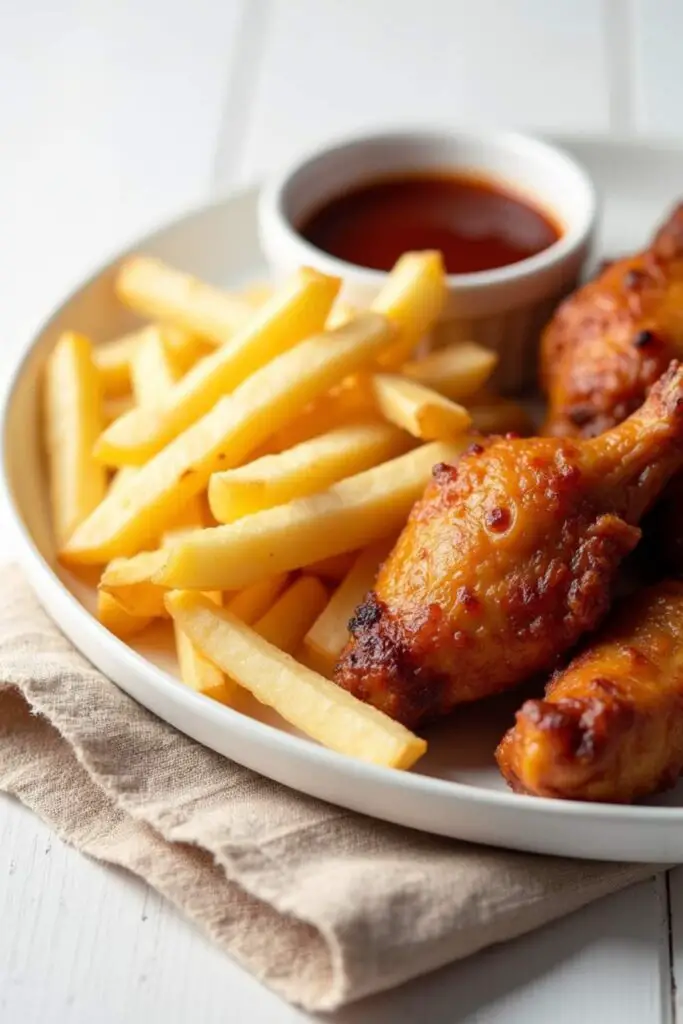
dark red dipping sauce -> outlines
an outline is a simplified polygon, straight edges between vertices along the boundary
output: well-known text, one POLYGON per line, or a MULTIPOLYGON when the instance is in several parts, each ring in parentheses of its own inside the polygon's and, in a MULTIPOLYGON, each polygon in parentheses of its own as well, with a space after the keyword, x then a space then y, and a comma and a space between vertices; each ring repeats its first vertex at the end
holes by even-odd
POLYGON ((377 180, 344 193, 313 212, 298 228, 305 239, 326 253, 356 265, 379 270, 390 270, 399 257, 408 250, 439 249, 443 255, 447 272, 453 274, 469 273, 502 267, 519 262, 546 249, 559 239, 561 232, 558 225, 543 211, 497 182, 481 178, 442 174, 416 175, 377 180))

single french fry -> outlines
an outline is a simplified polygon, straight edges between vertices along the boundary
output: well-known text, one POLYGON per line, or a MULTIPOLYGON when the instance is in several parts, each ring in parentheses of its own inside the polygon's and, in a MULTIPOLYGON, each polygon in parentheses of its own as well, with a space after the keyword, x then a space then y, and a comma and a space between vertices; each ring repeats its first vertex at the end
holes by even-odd
POLYGON ((136 616, 156 617, 165 616, 166 612, 164 602, 166 588, 152 582, 154 576, 164 564, 167 552, 161 548, 149 551, 142 551, 129 558, 117 558, 112 560, 103 571, 99 585, 100 592, 108 593, 130 614, 136 616))
POLYGON ((431 443, 334 485, 326 491, 254 514, 227 525, 204 530, 169 549, 167 563, 153 579, 167 587, 189 589, 240 589, 276 573, 303 567, 316 560, 359 548, 396 533, 402 528, 413 504, 421 494, 436 463, 452 461, 471 443, 471 437, 452 443, 431 443))
POLYGON ((474 342, 467 341, 449 345, 428 354, 422 359, 404 364, 401 370, 403 374, 454 401, 461 401, 468 398, 482 388, 495 368, 498 356, 494 352, 474 342))
POLYGON ((434 325, 442 312, 446 298, 446 278, 442 255, 436 251, 406 253, 397 262, 371 308, 387 316, 398 327, 399 335, 397 342, 378 357, 378 364, 383 367, 396 368, 408 359, 420 340, 434 325))
POLYGON ((313 562, 306 566, 306 571, 325 580, 337 583, 341 582, 353 566, 357 554, 353 552, 345 552, 338 555, 333 556, 313 562))
POLYGON ((106 396, 103 401, 102 414, 103 427, 106 427, 134 408, 134 399, 132 394, 124 394, 113 397, 106 396))
POLYGON ((339 288, 339 280, 304 268, 297 273, 262 306, 230 341, 203 359, 169 390, 162 408, 136 409, 103 434, 96 447, 96 456, 109 465, 143 464, 173 439, 211 410, 222 397, 231 392, 274 359, 321 330, 339 288))
POLYGON ((349 426, 319 436, 279 454, 266 456, 233 470, 213 474, 209 486, 209 501, 212 512, 220 522, 229 523, 242 517, 322 490, 341 479, 369 468, 404 452, 409 446, 406 435, 387 424, 370 423, 349 426))
POLYGON ((232 394, 222 399, 213 410, 170 444, 141 469, 137 475, 105 500, 79 528, 61 552, 63 560, 71 564, 100 564, 119 556, 128 556, 155 542, 175 515, 192 497, 205 489, 213 472, 238 465, 276 430, 294 417, 298 409, 329 389, 335 381, 367 365, 393 337, 393 330, 386 318, 367 312, 345 326, 304 341, 254 374, 232 394))
POLYGON ((138 407, 158 408, 166 402, 169 393, 181 375, 177 366, 173 361, 165 343, 163 332, 160 328, 151 325, 143 335, 138 346, 133 354, 131 362, 131 380, 133 394, 138 407))
POLYGON ((99 376, 93 361, 90 341, 78 334, 70 332, 61 335, 47 361, 45 393, 45 422, 53 527, 58 547, 62 546, 102 500, 107 486, 106 470, 94 460, 92 454, 94 442, 102 427, 102 394, 99 376))
POLYGON ((385 541, 371 546, 358 555, 351 569, 310 628, 303 641, 305 651, 310 657, 312 664, 319 665, 323 675, 331 675, 348 638, 348 623, 358 606, 373 586, 380 566, 390 551, 391 544, 385 541))
POLYGON ((379 410, 388 421, 404 429, 414 436, 423 440, 436 440, 447 439, 463 432, 469 427, 471 419, 466 409, 428 388, 398 375, 378 374, 372 378, 375 397, 379 410))
POLYGON ((121 639, 125 639, 140 632, 152 621, 151 617, 137 616, 132 614, 122 607, 110 593, 100 590, 97 599, 97 616, 99 621, 112 633, 121 639))
POLYGON ((328 596, 326 588, 316 577, 304 575, 295 580, 280 596, 266 613, 256 621, 253 628, 261 637, 281 650, 292 655, 296 652, 310 627, 325 606, 328 596))
POLYGON ((534 424, 526 410, 517 402, 494 395, 476 396, 468 406, 468 410, 472 421, 472 429, 484 434, 498 434, 515 433, 525 437, 534 434, 534 424))
POLYGON ((253 306, 238 296, 221 290, 167 265, 160 260, 142 256, 134 256, 127 259, 120 268, 115 285, 117 295, 122 302, 139 314, 150 319, 172 324, 188 331, 201 335, 216 344, 221 344, 244 325, 253 312, 253 306))
POLYGON ((179 674, 182 682, 197 692, 228 706, 234 703, 238 687, 219 667, 197 649, 190 638, 183 632, 178 623, 174 621, 174 635, 179 674))
POLYGON ((166 599, 169 613, 197 647, 229 676, 250 692, 262 703, 271 707, 297 728, 330 749, 377 764, 407 769, 426 751, 426 742, 372 706, 364 704, 349 693, 298 663, 289 655, 279 650, 224 609, 218 609, 202 595, 180 591, 170 593, 166 599))
POLYGON ((130 362, 133 354, 139 342, 140 330, 130 333, 99 344, 93 349, 93 359, 100 375, 102 389, 104 396, 115 398, 129 393, 131 389, 130 362))
POLYGON ((288 577, 286 573, 280 573, 269 578, 261 580, 241 590, 225 603, 228 610, 247 625, 251 625, 267 612, 286 586, 288 577))

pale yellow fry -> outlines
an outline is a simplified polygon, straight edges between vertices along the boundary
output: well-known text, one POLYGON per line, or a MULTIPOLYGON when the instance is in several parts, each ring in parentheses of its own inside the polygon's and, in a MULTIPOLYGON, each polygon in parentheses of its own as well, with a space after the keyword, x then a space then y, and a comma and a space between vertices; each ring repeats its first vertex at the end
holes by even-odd
POLYGON ((408 438, 389 424, 371 423, 345 427, 314 438, 282 453, 263 457, 242 467, 212 475, 209 486, 209 499, 212 512, 220 522, 229 523, 242 517, 322 490, 345 477, 362 471, 404 452, 409 446, 408 438))
POLYGON ((252 624, 267 612, 286 586, 288 577, 286 573, 281 573, 245 587, 226 602, 226 607, 231 613, 248 625, 252 624))
POLYGON ((339 280, 305 268, 297 273, 262 306, 230 341, 202 360, 168 391, 163 408, 136 409, 103 434, 96 447, 96 456, 110 465, 143 464, 174 438, 208 412, 220 398, 231 392, 274 359, 322 329, 339 287, 339 280))
POLYGON ((295 416, 298 409, 329 389, 335 380, 346 376, 371 361, 393 336, 393 330, 386 318, 367 312, 342 328, 311 338, 285 353, 253 375, 232 394, 222 399, 213 410, 146 464, 135 478, 105 499, 71 539, 61 554, 65 561, 80 564, 99 564, 119 556, 130 555, 155 542, 180 508, 205 489, 213 472, 238 465, 276 430, 295 416))
POLYGON ((466 409, 421 384, 397 375, 377 374, 372 380, 376 403, 381 413, 388 421, 405 430, 415 437, 426 441, 447 439, 463 432, 469 427, 471 419, 466 409))
POLYGON ((96 463, 92 455, 94 442, 102 427, 102 395, 99 375, 93 361, 91 344, 84 336, 69 332, 61 335, 48 359, 45 372, 45 425, 53 528, 58 547, 63 545, 79 525, 103 499, 107 486, 107 475, 104 468, 96 463))
POLYGON ((498 356, 494 352, 476 343, 467 341, 446 346, 430 353, 422 359, 404 364, 400 372, 418 382, 435 390, 454 401, 461 401, 475 394, 487 381, 495 368, 498 356))
POLYGON ((239 688, 233 681, 227 678, 224 672, 196 648, 191 639, 183 632, 178 623, 174 621, 174 635, 179 674, 181 681, 195 691, 228 706, 233 704, 239 688))
POLYGON ((117 294, 121 301, 142 316, 171 324, 200 335, 217 344, 221 344, 243 325, 253 312, 253 306, 236 295, 228 293, 169 266, 157 259, 141 256, 133 256, 126 260, 120 268, 115 285, 117 294))
POLYGON ((229 525, 207 529, 170 548, 166 565, 154 579, 166 586, 193 589, 239 589, 273 574, 306 566, 312 561, 359 548, 396 533, 402 528, 413 504, 422 493, 435 463, 453 461, 471 441, 471 437, 456 443, 432 443, 338 483, 324 492, 248 516, 229 525))
POLYGON ((102 410, 102 414, 103 426, 106 427, 134 408, 134 399, 132 394, 123 394, 118 396, 112 397, 108 396, 104 398, 102 410))
POLYGON ((325 586, 315 576, 302 576, 291 584, 264 615, 254 625, 254 630, 264 639, 286 653, 293 654, 297 651, 307 632, 325 606, 328 596, 325 586))
POLYGON ((353 566, 324 609, 312 625, 304 639, 304 648, 311 656, 311 662, 319 665, 324 674, 330 676, 348 639, 348 624, 356 609, 374 585, 379 567, 389 553, 391 546, 390 542, 381 542, 366 549, 359 554, 353 566))
POLYGON ((164 597, 167 589, 152 582, 152 578, 164 564, 167 552, 161 548, 150 551, 142 551, 129 558, 117 558, 112 560, 103 571, 99 585, 99 590, 108 593, 131 615, 157 617, 165 615, 164 597))
POLYGON ((201 594, 174 592, 167 596, 167 606, 174 619, 198 648, 228 675, 249 691, 262 703, 271 707, 297 728, 330 749, 377 764, 398 768, 408 768, 426 751, 426 742, 370 705, 364 704, 344 690, 298 663, 289 655, 277 649, 225 610, 217 608, 201 594))
POLYGON ((338 555, 312 562, 305 567, 307 571, 321 578, 335 582, 340 582, 352 568, 357 554, 353 552, 345 552, 338 555))
POLYGON ((166 346, 162 330, 152 325, 147 329, 133 355, 131 362, 132 391, 138 407, 158 408, 165 403, 171 390, 181 375, 166 346))
POLYGON ((146 617, 133 615, 121 606, 110 593, 99 590, 97 601, 97 616, 99 621, 112 633, 121 639, 125 639, 142 631, 151 621, 151 617, 146 617))
POLYGON ((406 253, 397 262, 371 308, 389 317, 399 330, 399 337, 397 343, 378 357, 379 366, 392 368, 399 366, 408 359, 422 337, 431 330, 441 314, 446 300, 446 276, 441 253, 432 251, 406 253))
POLYGON ((472 429, 476 430, 483 434, 505 434, 510 432, 529 437, 534 431, 534 425, 532 419, 523 407, 514 401, 494 396, 482 397, 480 405, 479 395, 476 401, 467 407, 472 420, 472 429))

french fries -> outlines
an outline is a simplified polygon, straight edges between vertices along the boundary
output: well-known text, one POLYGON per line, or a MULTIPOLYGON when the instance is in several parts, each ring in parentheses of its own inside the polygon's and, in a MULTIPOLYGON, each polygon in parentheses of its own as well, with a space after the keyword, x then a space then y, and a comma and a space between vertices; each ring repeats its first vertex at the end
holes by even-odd
POLYGON ((381 367, 396 368, 408 359, 419 341, 434 324, 440 315, 446 300, 445 272, 442 257, 439 252, 406 253, 399 259, 384 286, 372 305, 372 309, 387 316, 398 327, 399 335, 397 342, 379 356, 378 362, 381 367))
POLYGON ((323 434, 279 454, 263 457, 242 467, 212 475, 209 487, 209 502, 214 515, 221 523, 229 523, 242 517, 319 491, 349 475, 359 472, 402 453, 408 446, 407 437, 388 424, 370 423, 353 425, 323 434))
POLYGON ((451 344, 428 354, 422 359, 404 364, 401 369, 402 374, 419 383, 433 389, 453 401, 461 401, 471 396, 481 389, 492 374, 497 362, 497 356, 493 351, 473 342, 465 341, 451 344))
POLYGON ((466 409, 420 384, 397 375, 377 374, 372 379, 375 398, 382 415, 390 422, 402 428, 417 438, 424 440, 448 439, 465 431, 472 421, 466 409))
MULTIPOLYGON (((192 689, 212 699, 229 706, 233 704, 239 687, 216 665, 199 650, 190 638, 182 629, 178 621, 174 620, 173 625, 180 680, 192 689)), ((205 598, 218 606, 221 602, 221 594, 206 594, 205 598)))
POLYGON ((328 597, 326 588, 316 577, 304 575, 295 580, 280 596, 266 613, 254 623, 254 629, 263 639, 288 654, 295 654, 307 633, 324 608, 328 597))
POLYGON ((228 611, 247 625, 251 625, 267 613, 286 585, 288 577, 286 573, 281 573, 250 585, 233 596, 226 604, 228 611))
POLYGON ((116 291, 121 301, 142 316, 174 325, 200 335, 217 344, 221 344, 245 323, 252 311, 252 304, 239 297, 220 290, 168 266, 159 260, 141 256, 133 256, 126 260, 120 268, 116 283, 116 291))
POLYGON ((130 558, 118 558, 111 561, 106 567, 101 577, 99 586, 100 592, 108 593, 129 615, 150 618, 166 615, 164 600, 166 589, 152 582, 154 576, 165 563, 166 553, 162 548, 150 551, 142 551, 130 558))
POLYGON ((45 424, 53 527, 58 547, 66 543, 76 529, 103 500, 107 486, 106 470, 93 459, 93 444, 102 427, 102 394, 99 376, 92 357, 92 349, 88 340, 81 335, 69 332, 61 335, 47 362, 45 385, 45 424))
POLYGON ((113 466, 142 464, 162 449, 165 445, 211 410, 222 396, 233 391, 253 374, 275 358, 322 329, 339 287, 339 280, 304 268, 270 298, 233 339, 202 360, 168 391, 162 408, 136 409, 112 425, 97 442, 96 455, 101 461, 113 466))
POLYGON ((164 404, 170 391, 181 375, 179 369, 173 362, 165 342, 163 332, 159 327, 149 327, 142 337, 132 356, 131 363, 131 382, 133 395, 138 406, 156 408, 164 404))
POLYGON ((119 556, 128 556, 150 545, 183 506, 206 487, 213 472, 238 465, 275 430, 295 416, 296 410, 330 388, 334 382, 368 364, 394 336, 391 326, 384 317, 368 312, 335 331, 310 338, 272 361, 244 382, 233 394, 225 397, 205 416, 154 457, 131 480, 106 497, 60 551, 63 561, 72 564, 101 564, 119 556))
POLYGON ((108 426, 113 422, 131 410, 134 406, 134 402, 132 394, 128 393, 113 397, 105 397, 103 402, 102 411, 102 422, 104 427, 108 426))
POLYGON ((324 609, 309 629, 303 641, 307 662, 323 674, 330 677, 348 638, 348 623, 357 607, 372 588, 380 565, 388 554, 391 546, 387 541, 367 548, 358 555, 352 567, 324 609))
POLYGON ((101 385, 104 396, 115 398, 130 392, 131 384, 130 362, 139 343, 141 331, 136 331, 108 341, 101 343, 94 348, 93 359, 100 375, 101 385))
POLYGON ((471 437, 464 437, 457 442, 429 444, 333 485, 326 491, 254 514, 227 525, 200 531, 169 549, 167 562, 154 577, 154 581, 170 588, 195 589, 241 589, 276 573, 303 567, 313 561, 362 547, 400 531, 415 500, 420 496, 436 463, 454 461, 471 442, 471 437))
POLYGON ((343 579, 353 566, 356 556, 354 552, 345 552, 338 555, 331 556, 328 558, 312 562, 306 566, 306 571, 325 580, 338 583, 343 579))
POLYGON ((326 679, 296 662, 292 657, 272 645, 224 609, 219 609, 203 595, 180 591, 171 593, 166 598, 167 607, 173 619, 199 650, 231 678, 253 694, 260 702, 273 708, 293 725, 328 748, 375 764, 404 769, 410 767, 426 750, 426 742, 373 707, 362 702, 326 679))
POLYGON ((105 591, 98 591, 97 610, 98 620, 112 633, 121 639, 126 639, 140 632, 152 621, 151 617, 145 617, 133 615, 121 606, 112 595, 105 591))

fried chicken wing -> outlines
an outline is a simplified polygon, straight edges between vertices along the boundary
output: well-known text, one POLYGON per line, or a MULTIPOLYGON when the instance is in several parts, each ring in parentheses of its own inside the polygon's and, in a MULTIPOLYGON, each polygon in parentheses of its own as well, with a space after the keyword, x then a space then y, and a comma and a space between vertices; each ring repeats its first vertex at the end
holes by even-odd
POLYGON ((534 673, 546 670, 608 611, 616 569, 639 540, 638 522, 672 474, 683 465, 683 366, 674 362, 640 410, 617 428, 593 440, 551 438, 489 439, 473 445, 456 466, 440 465, 378 577, 376 586, 348 624, 352 635, 336 670, 339 685, 411 727, 448 712, 455 706, 513 686, 534 673))
POLYGON ((551 680, 543 700, 527 700, 516 715, 516 723, 500 742, 496 756, 503 775, 514 790, 530 794, 591 801, 630 802, 673 785, 683 769, 683 583, 669 581, 646 590, 613 612, 598 639, 551 680))
POLYGON ((618 260, 564 301, 544 331, 541 344, 541 382, 549 401, 548 417, 544 433, 554 436, 595 436, 620 422, 641 405, 649 388, 661 375, 670 361, 683 355, 683 207, 682 203, 672 213, 647 250, 630 258, 618 260))

